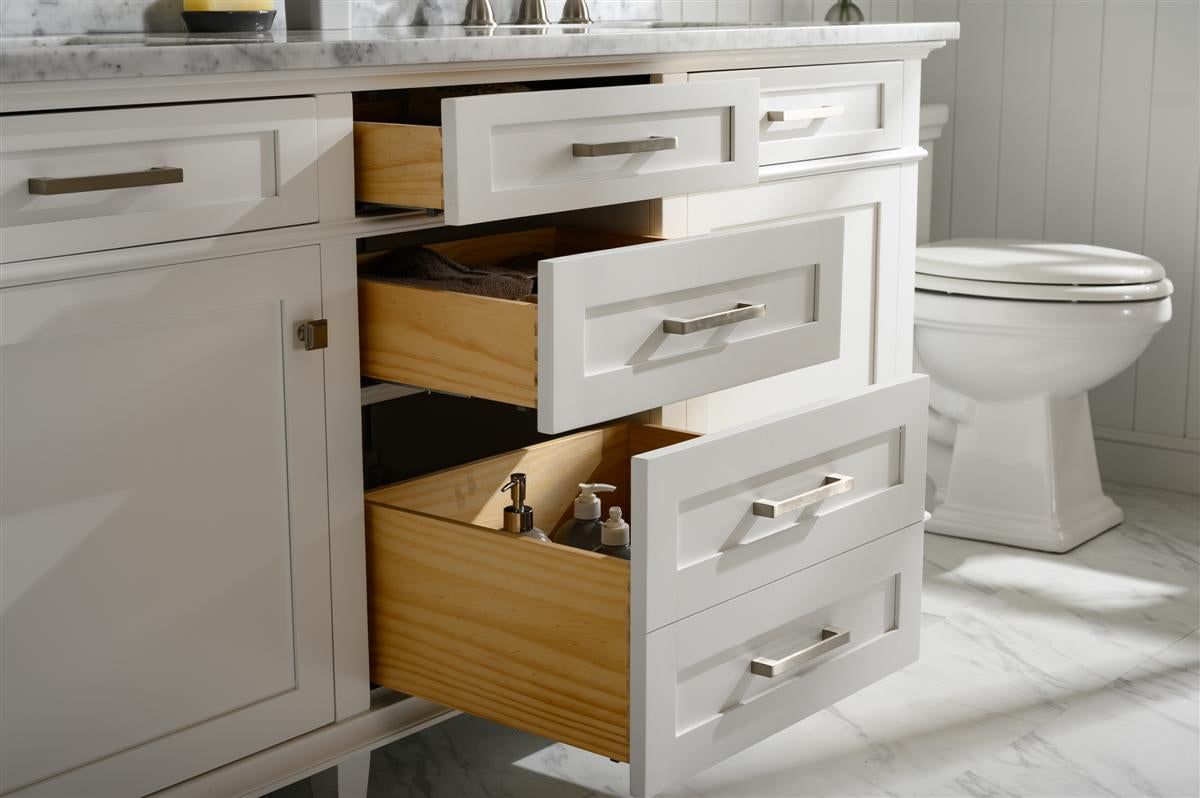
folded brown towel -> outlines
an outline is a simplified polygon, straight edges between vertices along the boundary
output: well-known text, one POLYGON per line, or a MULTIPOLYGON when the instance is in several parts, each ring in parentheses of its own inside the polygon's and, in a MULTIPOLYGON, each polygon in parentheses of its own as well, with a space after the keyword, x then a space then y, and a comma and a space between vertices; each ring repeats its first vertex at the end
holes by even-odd
POLYGON ((527 258, 515 259, 498 267, 469 267, 458 263, 432 250, 422 247, 406 247, 395 251, 371 264, 370 277, 388 282, 514 300, 518 300, 535 292, 536 272, 536 259, 530 268, 527 258))

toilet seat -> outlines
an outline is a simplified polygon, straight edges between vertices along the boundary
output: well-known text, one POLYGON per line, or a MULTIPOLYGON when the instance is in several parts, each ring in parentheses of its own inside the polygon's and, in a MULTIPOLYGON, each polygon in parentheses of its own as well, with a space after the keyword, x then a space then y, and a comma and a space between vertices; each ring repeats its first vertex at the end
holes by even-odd
POLYGON ((1020 240, 974 239, 952 239, 918 247, 916 255, 916 289, 924 291, 999 299, 1059 302, 1123 302, 1157 300, 1170 296, 1173 288, 1160 264, 1145 256, 1099 246, 1020 240))
POLYGON ((1173 291, 1172 281, 1165 279, 1149 283, 1126 285, 1057 285, 985 281, 942 277, 917 273, 915 286, 917 290, 998 299, 1059 302, 1124 302, 1153 300, 1169 297, 1173 291))

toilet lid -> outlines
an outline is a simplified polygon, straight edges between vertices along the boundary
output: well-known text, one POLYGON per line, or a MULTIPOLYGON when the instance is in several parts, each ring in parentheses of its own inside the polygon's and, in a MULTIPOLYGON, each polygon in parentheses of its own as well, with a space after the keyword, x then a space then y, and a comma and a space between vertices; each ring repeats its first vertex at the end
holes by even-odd
POLYGON ((953 239, 917 247, 916 270, 918 274, 966 280, 1053 286, 1126 286, 1161 281, 1164 277, 1163 266, 1146 256, 1098 246, 1008 239, 953 239))
POLYGON ((915 288, 923 291, 1000 299, 1060 302, 1127 302, 1160 299, 1171 296, 1173 288, 1171 281, 1165 278, 1154 282, 1122 285, 1062 285, 989 281, 922 274, 917 274, 915 288))

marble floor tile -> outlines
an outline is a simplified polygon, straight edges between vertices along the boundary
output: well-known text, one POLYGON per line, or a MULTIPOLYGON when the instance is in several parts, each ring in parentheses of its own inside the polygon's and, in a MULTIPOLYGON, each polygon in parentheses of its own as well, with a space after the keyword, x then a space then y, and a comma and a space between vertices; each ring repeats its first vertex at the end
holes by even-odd
POLYGON ((977 603, 1012 585, 1014 574, 1019 574, 1024 578, 1031 578, 1041 568, 1051 564, 1054 555, 928 533, 925 538, 924 568, 922 606, 924 612, 945 617, 952 616, 959 610, 977 603))
POLYGON ((936 794, 940 796, 1117 796, 1200 796, 1200 722, 1197 715, 1197 697, 1200 693, 1200 633, 1193 633, 1014 743, 987 762, 954 780, 936 794))

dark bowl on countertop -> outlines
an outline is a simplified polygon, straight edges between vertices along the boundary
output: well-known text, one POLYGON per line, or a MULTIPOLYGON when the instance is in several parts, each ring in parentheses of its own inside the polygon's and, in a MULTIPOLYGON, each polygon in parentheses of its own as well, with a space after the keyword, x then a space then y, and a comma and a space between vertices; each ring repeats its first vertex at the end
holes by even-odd
POLYGON ((185 11, 181 13, 189 32, 198 33, 264 32, 270 30, 277 12, 275 9, 267 11, 185 11))

